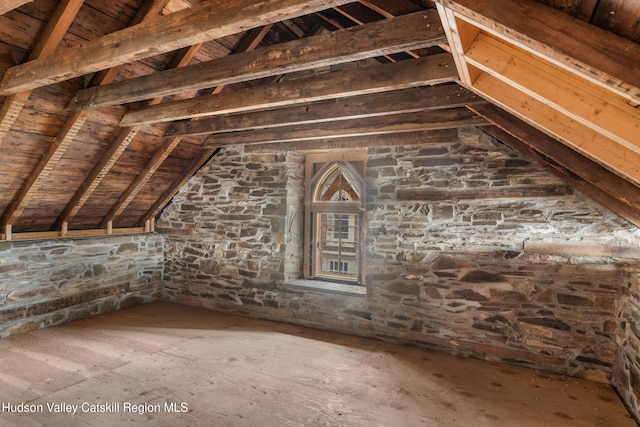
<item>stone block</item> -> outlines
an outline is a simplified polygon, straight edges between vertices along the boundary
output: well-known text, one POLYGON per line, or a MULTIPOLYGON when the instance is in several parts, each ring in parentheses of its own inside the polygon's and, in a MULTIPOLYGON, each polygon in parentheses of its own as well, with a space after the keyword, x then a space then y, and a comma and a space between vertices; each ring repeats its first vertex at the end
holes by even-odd
POLYGON ((136 243, 131 242, 133 243, 125 243, 117 247, 116 252, 117 255, 130 254, 136 253, 139 252, 139 245, 136 243))
POLYGON ((559 293, 561 294, 557 294, 557 300, 559 304, 578 306, 591 307, 595 304, 594 303, 591 298, 584 296, 569 294, 559 293))
POLYGON ((501 274, 499 274, 481 270, 475 270, 467 273, 460 279, 462 282, 479 283, 504 282, 507 281, 506 277, 501 274))
POLYGON ((522 322, 520 325, 527 333, 541 337, 548 338, 554 338, 555 334, 553 330, 545 327, 535 325, 522 322))
POLYGON ((534 318, 526 317, 521 317, 517 319, 520 322, 528 323, 534 325, 542 326, 563 331, 570 331, 571 327, 566 323, 561 320, 556 318, 544 317, 538 317, 534 318))
MULTIPOLYGON (((452 292, 453 298, 462 299, 470 301, 487 301, 488 299, 487 297, 471 289, 464 289, 460 290, 456 290, 452 292)), ((450 298, 452 297, 447 297, 450 298)))
POLYGON ((32 287, 31 288, 15 290, 10 292, 6 297, 6 302, 18 302, 31 299, 38 298, 50 298, 58 295, 58 287, 53 285, 48 285, 44 286, 32 287))
POLYGON ((468 268, 473 268, 478 266, 476 264, 465 259, 458 258, 450 255, 441 255, 432 262, 430 266, 431 270, 454 270, 468 268))
POLYGON ((560 350, 563 348, 560 346, 556 345, 547 343, 540 340, 531 338, 527 338, 526 340, 525 338, 525 344, 532 347, 542 348, 552 350, 560 350))
POLYGON ((420 286, 414 283, 398 282, 392 282, 384 285, 384 290, 393 293, 407 295, 420 296, 420 286))

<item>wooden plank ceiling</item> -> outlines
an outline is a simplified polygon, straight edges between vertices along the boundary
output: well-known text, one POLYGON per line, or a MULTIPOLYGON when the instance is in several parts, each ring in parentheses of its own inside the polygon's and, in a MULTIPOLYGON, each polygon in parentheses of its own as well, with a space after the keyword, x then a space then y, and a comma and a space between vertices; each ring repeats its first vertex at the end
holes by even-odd
POLYGON ((543 1, 420 0, 232 0, 4 0, 0 11, 0 239, 50 236, 127 231, 150 224, 183 183, 222 146, 235 144, 301 150, 320 145, 328 149, 366 145, 419 143, 450 138, 460 126, 484 126, 487 132, 545 165, 618 214, 640 226, 638 126, 640 7, 633 1, 543 1), (537 19, 525 26, 520 19, 533 13, 537 19), (597 35, 582 39, 594 28, 597 35))

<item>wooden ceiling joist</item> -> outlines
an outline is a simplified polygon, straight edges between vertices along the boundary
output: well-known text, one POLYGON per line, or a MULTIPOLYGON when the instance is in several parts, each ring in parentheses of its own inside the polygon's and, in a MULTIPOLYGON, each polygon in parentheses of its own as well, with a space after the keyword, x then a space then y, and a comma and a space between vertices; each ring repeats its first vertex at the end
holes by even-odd
POLYGON ((487 124, 486 120, 469 111, 467 108, 462 107, 443 110, 427 111, 405 114, 397 114, 379 117, 338 121, 327 123, 301 125, 299 124, 273 128, 216 134, 210 138, 211 143, 219 147, 238 144, 243 145, 258 143, 269 143, 303 141, 332 138, 338 138, 386 134, 390 133, 394 134, 482 125, 487 124))
MULTIPOLYGON (((45 27, 27 59, 29 61, 52 54, 59 45, 84 2, 84 0, 64 0, 59 3, 47 25, 45 27)), ((20 112, 31 95, 31 90, 21 92, 12 94, 6 98, 0 109, 0 147, 13 126, 20 112)))
POLYGON ((0 15, 4 14, 11 10, 15 9, 25 4, 30 3, 34 0, 3 0, 0 4, 0 15))
POLYGON ((7 71, 0 83, 0 97, 21 91, 28 90, 106 69, 118 65, 138 60, 233 34, 237 32, 347 3, 352 0, 272 0, 266 1, 239 0, 231 2, 204 2, 189 8, 90 41, 81 46, 66 49, 53 58, 40 58, 12 68, 7 71))
POLYGON ((298 125, 372 117, 378 117, 386 115, 453 108, 486 101, 472 92, 458 85, 429 86, 367 95, 362 95, 312 103, 291 107, 243 114, 216 116, 195 121, 182 121, 174 123, 166 132, 167 137, 204 135, 254 129, 260 129, 291 125, 298 125))
POLYGON ((188 91, 241 82, 346 62, 350 62, 407 50, 438 45, 446 40, 437 12, 430 10, 383 21, 288 42, 193 65, 177 70, 169 70, 108 85, 79 91, 69 104, 69 109, 74 111, 136 101, 188 91))
MULTIPOLYGON (((371 17, 371 13, 365 14, 360 6, 363 3, 358 2, 339 7, 334 7, 333 9, 351 21, 359 25, 363 25, 377 19, 377 16, 371 17)), ((389 54, 381 55, 391 62, 395 62, 395 59, 389 54)), ((413 57, 420 57, 410 50, 404 52, 413 57)), ((395 16, 388 16, 391 14, 380 14, 387 18, 392 18, 395 16)), ((372 11, 374 9, 368 8, 372 11)), ((379 14, 376 10, 375 12, 379 14)))
POLYGON ((282 143, 258 143, 244 146, 245 152, 284 151, 299 151, 303 152, 310 151, 343 150, 347 150, 377 147, 415 145, 447 143, 455 143, 458 139, 458 131, 454 128, 433 130, 402 133, 396 133, 350 137, 338 138, 327 138, 315 140, 286 142, 282 143))
POLYGON ((424 0, 417 2, 410 0, 361 0, 359 2, 370 9, 375 11, 381 15, 389 18, 393 16, 397 16, 412 13, 425 7, 435 8, 433 0, 424 0))
POLYGON ((233 113, 286 106, 321 100, 388 91, 420 86, 447 83, 457 80, 455 66, 450 54, 440 54, 412 60, 330 73, 316 77, 296 80, 260 87, 239 90, 232 93, 170 102, 127 113, 121 121, 121 126, 141 125, 156 122, 177 120, 181 119, 233 113))

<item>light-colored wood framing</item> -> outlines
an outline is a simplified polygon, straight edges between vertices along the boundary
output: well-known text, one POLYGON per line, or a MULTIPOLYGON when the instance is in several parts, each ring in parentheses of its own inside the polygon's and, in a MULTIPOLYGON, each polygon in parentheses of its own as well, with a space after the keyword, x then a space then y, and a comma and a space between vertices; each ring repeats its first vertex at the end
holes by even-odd
POLYGON ((1 4, 0 5, 0 15, 4 14, 9 11, 17 8, 25 4, 30 3, 34 0, 3 0, 1 4))
POLYGON ((463 84, 501 107, 621 176, 640 185, 640 109, 636 108, 640 100, 640 46, 593 26, 572 20, 569 16, 529 0, 514 2, 506 0, 438 0, 438 8, 463 84), (562 28, 572 27, 572 34, 568 35, 562 28))

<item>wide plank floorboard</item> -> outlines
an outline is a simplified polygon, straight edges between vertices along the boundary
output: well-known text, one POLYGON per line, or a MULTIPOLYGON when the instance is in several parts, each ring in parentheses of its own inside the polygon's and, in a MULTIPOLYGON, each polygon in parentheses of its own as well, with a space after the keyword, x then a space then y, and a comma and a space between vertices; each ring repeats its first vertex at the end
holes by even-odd
POLYGON ((457 357, 394 344, 289 325, 234 316, 163 302, 157 302, 0 340, 0 425, 14 426, 278 426, 565 426, 631 426, 635 424, 611 387, 603 384, 537 372, 529 369, 457 357), (78 405, 76 414, 55 411, 52 404, 78 405), (35 413, 14 412, 19 404, 31 405, 35 413))

